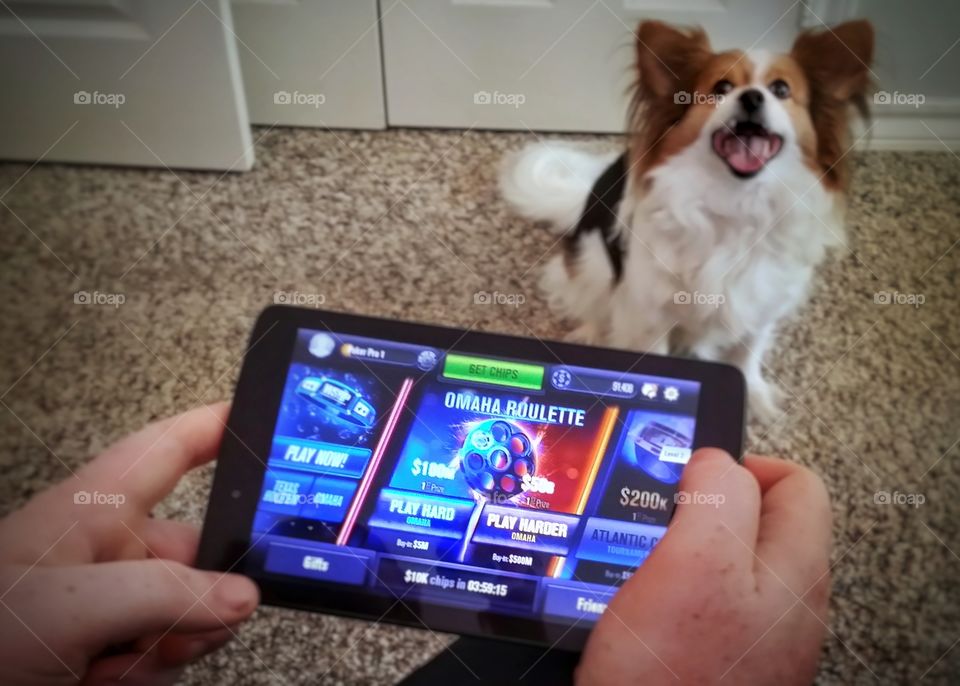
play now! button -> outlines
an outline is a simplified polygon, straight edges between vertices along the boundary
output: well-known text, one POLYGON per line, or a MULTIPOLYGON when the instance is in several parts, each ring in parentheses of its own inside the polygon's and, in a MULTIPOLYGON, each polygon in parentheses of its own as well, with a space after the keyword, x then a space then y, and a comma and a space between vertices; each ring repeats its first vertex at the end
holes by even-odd
POLYGON ((544 371, 543 366, 455 354, 447 354, 444 361, 443 378, 465 381, 476 382, 535 390, 541 390, 543 381, 544 371))

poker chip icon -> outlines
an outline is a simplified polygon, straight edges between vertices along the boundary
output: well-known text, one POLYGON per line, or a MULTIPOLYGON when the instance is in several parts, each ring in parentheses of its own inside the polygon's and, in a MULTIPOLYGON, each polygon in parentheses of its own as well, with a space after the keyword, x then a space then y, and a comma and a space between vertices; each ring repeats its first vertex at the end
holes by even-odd
POLYGON ((534 476, 536 465, 535 454, 531 438, 516 425, 509 421, 495 419, 482 422, 468 433, 460 450, 460 465, 465 475, 467 483, 473 490, 495 500, 508 499, 522 492, 521 486, 524 475, 534 476))

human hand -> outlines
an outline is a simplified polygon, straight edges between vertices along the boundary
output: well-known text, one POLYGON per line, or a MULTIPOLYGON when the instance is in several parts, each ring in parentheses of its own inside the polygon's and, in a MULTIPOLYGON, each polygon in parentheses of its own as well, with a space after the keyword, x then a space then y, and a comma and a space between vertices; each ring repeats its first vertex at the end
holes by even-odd
POLYGON ((234 628, 254 611, 259 599, 256 584, 243 576, 191 569, 198 543, 198 530, 180 522, 150 518, 150 512, 189 470, 215 457, 226 421, 227 403, 200 408, 151 425, 117 442, 68 479, 36 495, 23 508, 0 520, 0 682, 12 684, 103 684, 123 680, 123 684, 173 684, 185 664, 223 645, 233 634, 234 628))
POLYGON ((802 466, 773 458, 748 456, 741 467, 724 452, 716 449, 699 449, 685 469, 679 486, 687 501, 680 503, 668 531, 651 554, 613 598, 591 634, 577 671, 577 684, 594 686, 636 684, 715 683, 787 686, 811 683, 815 676, 828 613, 831 515, 827 491, 818 477, 802 466))

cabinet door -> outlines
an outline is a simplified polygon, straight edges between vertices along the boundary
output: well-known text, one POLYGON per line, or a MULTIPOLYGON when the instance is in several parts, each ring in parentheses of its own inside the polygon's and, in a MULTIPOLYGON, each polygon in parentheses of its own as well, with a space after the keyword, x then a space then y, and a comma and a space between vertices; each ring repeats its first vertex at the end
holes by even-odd
POLYGON ((708 30, 715 48, 789 45, 797 30, 801 4, 787 0, 402 0, 381 0, 388 117, 390 125, 582 131, 622 131, 629 85, 633 79, 634 29, 642 18, 654 18, 681 24, 699 24, 708 30))
POLYGON ((385 128, 386 119, 384 107, 377 0, 233 0, 234 19, 251 122, 259 124, 377 129, 385 128))
POLYGON ((212 169, 250 169, 254 157, 228 1, 163 0, 8 0, 0 5, 0 154, 0 158, 212 169))

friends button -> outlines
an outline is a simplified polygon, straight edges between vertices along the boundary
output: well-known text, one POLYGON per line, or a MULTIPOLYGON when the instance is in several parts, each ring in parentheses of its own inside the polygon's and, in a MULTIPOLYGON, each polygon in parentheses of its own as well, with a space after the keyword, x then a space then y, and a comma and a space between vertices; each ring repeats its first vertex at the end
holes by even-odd
POLYGON ((543 614, 595 622, 605 610, 615 591, 595 588, 585 585, 577 587, 557 585, 550 585, 546 586, 543 614))

